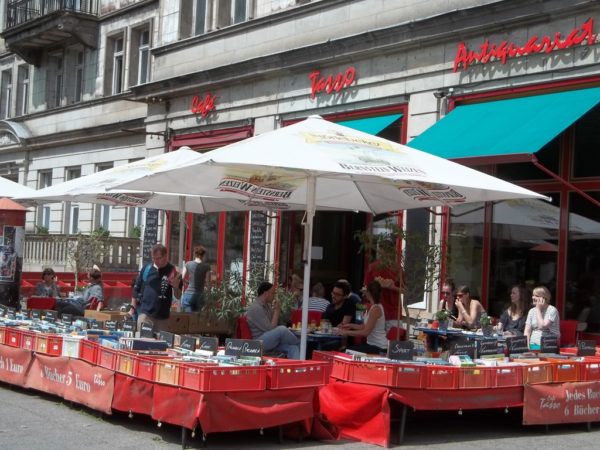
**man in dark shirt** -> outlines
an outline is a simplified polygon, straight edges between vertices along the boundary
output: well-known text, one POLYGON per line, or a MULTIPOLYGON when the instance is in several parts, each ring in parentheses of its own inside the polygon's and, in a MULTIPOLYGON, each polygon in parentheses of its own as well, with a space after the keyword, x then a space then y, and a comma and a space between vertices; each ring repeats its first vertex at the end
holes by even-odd
POLYGON ((354 301, 349 298, 350 291, 347 283, 336 282, 332 290, 332 303, 327 308, 322 318, 329 320, 332 326, 336 327, 340 324, 354 323, 356 312, 356 305, 354 301))
POLYGON ((132 305, 137 309, 138 315, 137 326, 140 331, 142 323, 150 324, 155 332, 165 329, 167 320, 169 318, 173 294, 178 299, 181 294, 180 284, 181 276, 174 265, 168 262, 167 250, 164 245, 158 244, 152 248, 153 264, 145 266, 140 272, 133 288, 132 305))

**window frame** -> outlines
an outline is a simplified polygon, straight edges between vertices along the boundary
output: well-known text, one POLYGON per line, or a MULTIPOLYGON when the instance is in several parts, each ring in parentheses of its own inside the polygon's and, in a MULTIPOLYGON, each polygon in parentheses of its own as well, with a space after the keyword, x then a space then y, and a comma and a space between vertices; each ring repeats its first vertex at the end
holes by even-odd
POLYGON ((0 119, 7 119, 12 117, 11 111, 13 82, 12 84, 12 68, 7 68, 9 69, 2 70, 0 74, 0 119))
POLYGON ((28 114, 29 99, 30 83, 30 68, 28 64, 22 64, 17 66, 17 83, 16 116, 22 116, 28 114), (25 77, 21 79, 21 73, 25 73, 25 77))
POLYGON ((123 92, 124 88, 125 50, 125 39, 123 34, 113 37, 113 49, 111 57, 112 59, 112 94, 115 95, 123 92), (118 51, 118 44, 120 41, 121 47, 118 51))

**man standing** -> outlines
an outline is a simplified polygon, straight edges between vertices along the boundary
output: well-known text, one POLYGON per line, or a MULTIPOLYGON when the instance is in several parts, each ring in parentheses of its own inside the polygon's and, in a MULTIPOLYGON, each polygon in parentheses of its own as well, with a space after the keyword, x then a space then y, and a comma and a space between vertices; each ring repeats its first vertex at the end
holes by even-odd
POLYGON ((133 307, 138 313, 137 327, 140 331, 142 323, 150 324, 155 332, 166 329, 166 322, 169 317, 173 295, 178 299, 181 294, 180 287, 181 277, 175 266, 168 262, 167 250, 164 245, 158 244, 152 248, 153 265, 146 265, 140 272, 134 285, 133 290, 132 303, 133 307))
POLYGON ((209 264, 203 261, 206 251, 203 246, 199 246, 194 249, 195 259, 185 264, 182 274, 183 279, 188 275, 188 284, 181 301, 184 312, 191 312, 198 311, 202 308, 204 301, 204 289, 209 280, 211 268, 209 264))
POLYGON ((350 291, 349 284, 337 281, 334 285, 332 292, 332 303, 327 308, 322 318, 329 320, 332 326, 336 327, 341 324, 345 324, 354 323, 356 312, 356 304, 353 300, 349 298, 350 291))
POLYGON ((264 281, 259 286, 257 292, 257 297, 248 308, 246 315, 253 339, 259 339, 263 341, 263 347, 265 351, 276 350, 286 352, 288 359, 299 359, 300 355, 299 342, 298 338, 289 330, 284 326, 279 324, 279 319, 281 310, 281 306, 279 302, 275 297, 275 288, 272 283, 264 281))

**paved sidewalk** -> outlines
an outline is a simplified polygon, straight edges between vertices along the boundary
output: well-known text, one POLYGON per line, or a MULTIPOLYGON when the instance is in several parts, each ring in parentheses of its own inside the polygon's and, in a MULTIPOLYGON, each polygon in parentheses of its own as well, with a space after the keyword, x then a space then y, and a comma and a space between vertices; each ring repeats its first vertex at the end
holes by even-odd
MULTIPOLYGON (((89 450, 124 449, 181 449, 181 428, 164 424, 158 429, 156 422, 145 416, 136 416, 131 419, 125 414, 117 413, 111 416, 102 416, 88 409, 64 402, 56 397, 0 384, 0 449, 89 450)), ((479 449, 546 449, 595 448, 600 439, 600 424, 595 424, 589 433, 584 424, 553 426, 547 435, 544 427, 522 427, 520 410, 512 410, 507 414, 501 411, 467 411, 460 415, 455 412, 431 413, 410 413, 407 424, 405 444, 396 448, 409 449, 426 449, 463 450, 467 445, 479 449)), ((246 432, 209 434, 206 445, 208 449, 315 449, 326 450, 379 448, 371 445, 346 441, 322 442, 309 440, 301 441, 285 440, 281 445, 274 430, 266 430, 263 436, 255 430, 246 432)), ((197 437, 189 441, 189 448, 201 448, 203 442, 197 437)))

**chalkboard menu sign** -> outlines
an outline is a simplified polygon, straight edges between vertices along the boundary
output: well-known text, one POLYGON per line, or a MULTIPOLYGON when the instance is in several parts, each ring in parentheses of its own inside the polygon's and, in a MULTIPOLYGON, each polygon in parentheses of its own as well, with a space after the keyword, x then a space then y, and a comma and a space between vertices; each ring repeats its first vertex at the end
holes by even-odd
POLYGON ((7 308, 3 305, 0 305, 0 316, 5 316, 7 312, 7 308))
POLYGON ((74 315, 65 313, 66 314, 62 314, 61 319, 61 321, 65 324, 71 325, 73 322, 73 316, 74 315))
POLYGON ((170 348, 173 348, 175 340, 175 334, 170 332, 164 331, 160 331, 159 334, 159 340, 161 340, 165 341, 170 348))
POLYGON ((392 340, 388 342, 388 347, 387 358, 394 360, 412 360, 414 356, 414 346, 413 342, 409 341, 392 341, 392 340))
POLYGON ((595 356, 596 352, 596 341, 592 340, 581 340, 577 342, 577 356, 595 356))
POLYGON ((102 324, 100 322, 96 321, 92 321, 90 324, 90 328, 93 329, 100 329, 102 324))
POLYGON ((542 336, 541 338, 540 353, 548 353, 559 354, 559 345, 558 338, 554 336, 542 336))
POLYGON ((48 322, 52 323, 56 322, 57 318, 57 312, 55 311, 50 310, 46 310, 45 316, 45 320, 48 322))
POLYGON ((12 307, 8 307, 7 310, 6 315, 8 319, 13 319, 13 321, 16 317, 16 309, 12 307))
POLYGON ((134 321, 124 321, 123 324, 123 331, 133 331, 133 333, 136 329, 136 322, 134 321))
POLYGON ((180 343, 180 347, 187 350, 191 351, 195 351, 196 347, 196 338, 192 336, 187 336, 183 335, 185 336, 181 336, 180 343))
POLYGON ((506 340, 509 355, 519 354, 529 352, 529 348, 527 342, 527 337, 523 335, 519 335, 521 336, 507 337, 506 340))
POLYGON ((218 338, 214 337, 200 337, 199 339, 200 345, 200 349, 202 350, 209 351, 213 353, 215 356, 218 350, 218 338))
POLYGON ((153 329, 152 325, 146 323, 142 323, 140 329, 140 337, 149 338, 154 338, 153 329))
POLYGON ((452 342, 450 346, 450 355, 466 355, 472 358, 475 358, 475 355, 477 344, 474 340, 470 340, 463 337, 460 337, 452 342))
POLYGON ((104 325, 107 330, 109 330, 113 331, 117 329, 117 323, 118 322, 109 320, 110 321, 105 321, 104 325))
POLYGON ((31 318, 35 320, 39 320, 41 316, 41 312, 38 310, 32 310, 31 313, 31 318))
POLYGON ((156 209, 146 209, 146 214, 144 232, 142 251, 142 258, 144 266, 152 262, 151 248, 156 244, 158 235, 158 223, 159 211, 156 209))
POLYGON ((236 356, 251 356, 262 357, 263 349, 261 340, 254 340, 232 339, 226 339, 225 346, 225 355, 236 356))
POLYGON ((497 340, 493 339, 486 339, 478 341, 478 357, 489 355, 496 355, 502 352, 499 349, 497 340))
POLYGON ((249 245, 249 269, 251 273, 255 273, 262 267, 264 267, 266 253, 265 253, 267 237, 267 217, 264 213, 257 211, 251 211, 249 245))

